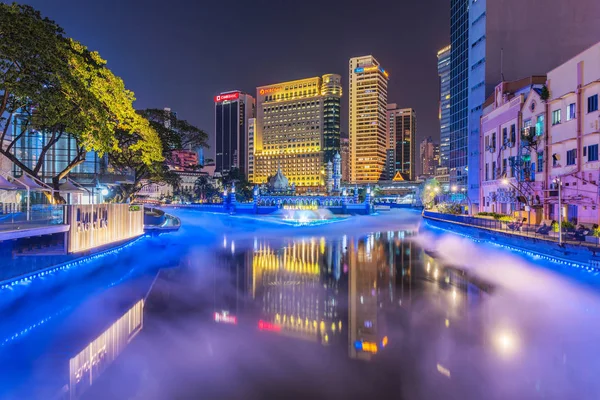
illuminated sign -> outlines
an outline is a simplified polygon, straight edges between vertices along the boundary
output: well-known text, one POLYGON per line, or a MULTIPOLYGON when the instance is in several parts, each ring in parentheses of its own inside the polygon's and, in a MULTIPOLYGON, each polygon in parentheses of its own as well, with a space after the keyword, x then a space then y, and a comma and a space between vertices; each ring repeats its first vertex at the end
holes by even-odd
POLYGON ((220 313, 216 312, 214 314, 214 320, 215 322, 231 324, 237 324, 237 320, 236 316, 229 315, 229 313, 225 311, 224 311, 220 313))
POLYGON ((275 87, 262 88, 259 90, 259 94, 262 95, 264 95, 274 93, 279 91, 282 90, 282 86, 273 86, 275 87))
POLYGON ((240 94, 239 92, 234 92, 236 93, 231 93, 218 95, 214 97, 214 101, 217 102, 227 101, 234 100, 238 99, 240 94))
POLYGON ((359 351, 368 352, 375 354, 378 352, 378 347, 376 343, 370 342, 365 342, 358 340, 357 339, 354 344, 355 349, 359 351))
POLYGON ((361 67, 355 68, 354 73, 361 73, 379 71, 387 78, 389 75, 387 71, 386 71, 382 68, 378 66, 371 66, 367 67, 361 67))
POLYGON ((281 330, 281 326, 277 324, 275 324, 261 320, 258 321, 258 326, 259 330, 269 331, 280 332, 281 330))

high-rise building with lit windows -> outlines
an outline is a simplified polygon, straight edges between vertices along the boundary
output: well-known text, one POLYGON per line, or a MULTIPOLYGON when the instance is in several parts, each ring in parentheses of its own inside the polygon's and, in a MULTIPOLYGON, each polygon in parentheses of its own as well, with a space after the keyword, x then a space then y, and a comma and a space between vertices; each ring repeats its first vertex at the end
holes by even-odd
POLYGON ((439 103, 440 137, 440 165, 444 167, 448 167, 450 148, 450 66, 451 45, 450 45, 438 51, 437 55, 438 61, 438 70, 440 94, 439 103))
POLYGON ((349 119, 350 163, 350 179, 351 183, 376 182, 385 177, 386 155, 388 143, 386 115, 388 74, 372 55, 351 58, 349 62, 349 119))
POLYGON ((322 188, 325 183, 325 166, 340 149, 340 103, 342 92, 340 75, 329 74, 321 76, 257 87, 257 117, 254 129, 254 166, 253 183, 266 183, 269 177, 275 175, 279 166, 290 183, 302 190, 308 188, 322 188))
POLYGON ((392 180, 398 171, 412 181, 416 179, 416 114, 413 108, 401 108, 394 104, 389 104, 387 107, 387 130, 388 144, 387 169, 386 174, 388 179, 392 180))
POLYGON ((234 168, 240 169, 243 174, 247 175, 248 143, 248 119, 255 117, 255 100, 251 95, 238 91, 224 92, 214 97, 215 107, 215 137, 216 165, 215 172, 223 174, 234 168))

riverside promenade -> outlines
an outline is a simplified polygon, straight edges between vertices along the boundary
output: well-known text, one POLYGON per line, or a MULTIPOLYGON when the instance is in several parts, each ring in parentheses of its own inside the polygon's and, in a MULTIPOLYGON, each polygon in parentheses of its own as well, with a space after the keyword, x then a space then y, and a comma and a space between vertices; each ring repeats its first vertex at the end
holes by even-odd
POLYGON ((541 234, 536 232, 539 225, 525 225, 520 230, 512 229, 504 222, 468 216, 448 214, 429 211, 423 211, 423 218, 428 227, 455 233, 480 241, 490 242, 502 247, 506 247, 532 255, 555 260, 560 263, 597 272, 600 272, 600 248, 599 244, 573 239, 571 235, 564 234, 564 241, 560 245, 557 237, 541 234))

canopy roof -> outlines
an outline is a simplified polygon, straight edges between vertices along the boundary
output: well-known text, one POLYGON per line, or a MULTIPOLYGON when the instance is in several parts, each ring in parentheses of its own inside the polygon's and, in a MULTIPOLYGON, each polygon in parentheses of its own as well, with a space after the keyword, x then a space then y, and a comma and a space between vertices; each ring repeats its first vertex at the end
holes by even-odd
POLYGON ((81 188, 75 185, 68 179, 67 178, 66 182, 59 185, 59 192, 68 193, 80 193, 85 191, 81 188))
POLYGON ((17 185, 7 180, 4 176, 0 175, 0 190, 16 190, 21 189, 17 185))

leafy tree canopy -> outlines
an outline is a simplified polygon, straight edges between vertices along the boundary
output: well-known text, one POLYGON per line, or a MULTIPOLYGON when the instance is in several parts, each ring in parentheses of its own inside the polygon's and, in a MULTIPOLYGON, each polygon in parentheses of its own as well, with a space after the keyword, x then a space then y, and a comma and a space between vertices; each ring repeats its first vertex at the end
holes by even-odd
POLYGON ((91 51, 79 42, 64 36, 64 31, 54 22, 46 18, 30 6, 14 4, 0 4, 0 152, 26 172, 36 176, 44 162, 45 153, 65 134, 71 134, 76 140, 78 152, 65 169, 55 177, 55 185, 73 168, 85 160, 85 153, 92 150, 100 154, 120 151, 119 142, 115 134, 116 130, 139 137, 133 147, 140 152, 140 159, 147 165, 162 160, 160 138, 148 121, 135 112, 132 104, 135 99, 133 93, 125 88, 123 81, 106 67, 106 62, 97 52, 91 51), (26 165, 13 155, 13 146, 29 132, 28 128, 46 132, 46 138, 36 165, 26 165), (22 129, 11 136, 9 129, 16 116, 20 119, 22 129))

